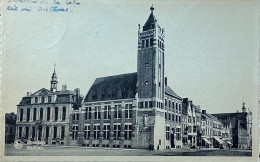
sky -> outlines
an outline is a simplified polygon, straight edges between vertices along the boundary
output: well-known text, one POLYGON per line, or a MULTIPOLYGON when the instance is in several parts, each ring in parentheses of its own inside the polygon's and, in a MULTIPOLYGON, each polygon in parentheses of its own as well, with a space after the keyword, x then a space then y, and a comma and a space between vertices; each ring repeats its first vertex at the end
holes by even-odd
POLYGON ((208 113, 221 113, 241 111, 243 100, 253 113, 257 113, 258 92, 258 55, 259 49, 258 34, 258 2, 253 0, 243 1, 186 1, 159 1, 149 0, 145 1, 103 0, 91 1, 76 0, 81 4, 68 6, 64 4, 64 0, 60 0, 62 4, 58 7, 68 7, 70 12, 51 12, 37 11, 40 7, 44 8, 50 6, 51 0, 48 5, 15 3, 11 2, 3 4, 3 45, 2 96, 3 112, 16 112, 17 105, 27 92, 33 93, 42 88, 50 89, 50 81, 55 63, 58 80, 58 90, 65 84, 69 90, 80 88, 81 94, 86 95, 95 78, 133 72, 137 72, 137 42, 138 24, 143 26, 150 13, 150 6, 154 5, 154 14, 160 24, 165 30, 165 72, 168 79, 168 84, 179 96, 193 100, 194 105, 200 105, 201 109, 206 109, 208 113), (7 6, 14 6, 31 8, 30 12, 15 11, 7 10, 7 6))

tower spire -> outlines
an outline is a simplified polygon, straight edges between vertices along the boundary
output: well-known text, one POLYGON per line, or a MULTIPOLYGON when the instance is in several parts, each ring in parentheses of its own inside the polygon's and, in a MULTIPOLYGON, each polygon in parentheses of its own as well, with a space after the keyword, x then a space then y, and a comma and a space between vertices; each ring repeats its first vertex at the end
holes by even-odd
POLYGON ((152 5, 152 6, 150 8, 152 14, 154 9, 153 4, 152 5))
POLYGON ((54 65, 54 71, 52 75, 51 79, 50 83, 51 81, 50 90, 50 91, 55 92, 53 91, 57 91, 57 82, 58 84, 57 77, 55 68, 56 66, 56 62, 54 65))

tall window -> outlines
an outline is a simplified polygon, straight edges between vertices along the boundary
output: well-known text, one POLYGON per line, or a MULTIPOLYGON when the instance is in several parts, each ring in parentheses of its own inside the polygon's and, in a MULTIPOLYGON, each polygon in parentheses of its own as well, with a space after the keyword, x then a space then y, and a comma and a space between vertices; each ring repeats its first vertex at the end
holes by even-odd
POLYGON ((153 38, 150 38, 150 47, 154 46, 153 45, 153 38))
POLYGON ((53 138, 56 139, 57 137, 57 128, 58 127, 54 126, 53 138))
POLYGON ((174 114, 172 114, 172 121, 174 121, 174 114))
POLYGON ((94 119, 100 119, 101 115, 101 107, 100 106, 96 106, 95 108, 94 115, 94 119))
POLYGON ((35 107, 33 110, 33 121, 37 120, 36 119, 36 116, 37 110, 35 107))
POLYGON ((65 133, 65 127, 63 125, 61 128, 61 138, 64 139, 65 133))
POLYGON ((72 139, 75 140, 77 139, 78 135, 78 125, 73 125, 72 128, 72 139))
POLYGON ((29 137, 28 139, 29 135, 29 127, 26 127, 26 133, 25 137, 28 141, 29 137))
POLYGON ((132 124, 125 124, 125 139, 131 139, 132 135, 132 124))
POLYGON ((181 140, 181 128, 176 128, 176 140, 181 140))
POLYGON ((34 125, 32 128, 32 139, 34 139, 36 134, 36 131, 34 125))
POLYGON ((114 118, 116 119, 121 118, 121 105, 115 105, 114 118))
POLYGON ((43 108, 40 108, 40 120, 43 120, 43 108))
POLYGON ((87 120, 91 119, 91 107, 86 107, 85 120, 87 120))
POLYGON ((62 116, 62 120, 65 121, 66 117, 66 107, 63 107, 62 116))
POLYGON ((23 109, 20 109, 20 121, 24 120, 23 119, 23 109))
POLYGON ((48 102, 50 103, 52 98, 50 97, 52 96, 48 96, 48 102))
POLYGON ((149 47, 149 39, 146 39, 146 47, 149 47))
POLYGON ((47 110, 47 121, 51 120, 50 119, 50 107, 48 107, 47 110))
POLYGON ((19 127, 19 131, 18 136, 20 139, 22 136, 22 127, 19 127))
POLYGON ((46 137, 48 140, 49 136, 49 127, 47 125, 46 130, 46 137))
POLYGON ((27 108, 27 121, 31 120, 30 119, 30 108, 27 108))
POLYGON ((55 113, 54 117, 54 121, 57 121, 58 119, 58 107, 55 107, 55 111, 54 115, 55 113))
POLYGON ((75 113, 74 115, 73 113, 73 120, 79 120, 79 113, 75 113))
POLYGON ((85 139, 89 139, 90 137, 91 128, 90 125, 85 125, 84 130, 84 137, 85 139))
POLYGON ((169 140, 170 138, 170 127, 168 126, 166 126, 166 140, 169 140))
POLYGON ((114 127, 114 139, 119 139, 120 138, 121 124, 115 124, 114 127))
POLYGON ((174 102, 172 102, 172 112, 174 112, 174 102))
POLYGON ((104 139, 109 139, 110 127, 111 126, 107 124, 105 125, 104 126, 104 139))
POLYGON ((104 109, 104 119, 110 119, 111 115, 111 107, 109 106, 105 106, 104 109))
POLYGON ((41 102, 44 103, 45 99, 44 95, 43 97, 42 95, 41 102))
POLYGON ((146 41, 142 40, 142 48, 144 48, 145 42, 146 41))
POLYGON ((35 97, 35 103, 38 103, 38 97, 35 97))
POLYGON ((132 104, 126 104, 125 107, 125 118, 132 118, 132 104))
POLYGON ((94 125, 94 130, 93 128, 94 135, 94 139, 99 139, 100 135, 100 125, 94 125))

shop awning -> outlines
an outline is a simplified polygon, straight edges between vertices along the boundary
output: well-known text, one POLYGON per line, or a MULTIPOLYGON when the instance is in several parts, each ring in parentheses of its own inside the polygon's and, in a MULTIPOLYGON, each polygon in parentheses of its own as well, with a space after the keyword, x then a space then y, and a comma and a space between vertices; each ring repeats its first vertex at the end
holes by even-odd
POLYGON ((213 136, 213 138, 221 144, 225 143, 223 142, 225 141, 222 141, 219 137, 213 136))
POLYGON ((208 139, 204 138, 202 138, 206 143, 210 145, 211 144, 212 144, 208 139))

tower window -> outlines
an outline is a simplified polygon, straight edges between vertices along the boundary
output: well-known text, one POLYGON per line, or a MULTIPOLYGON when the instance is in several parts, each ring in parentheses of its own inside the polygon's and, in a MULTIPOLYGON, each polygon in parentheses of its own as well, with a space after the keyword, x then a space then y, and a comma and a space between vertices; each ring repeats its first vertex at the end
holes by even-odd
POLYGON ((161 84, 159 81, 159 86, 160 88, 161 84))
POLYGON ((147 63, 145 63, 145 67, 148 68, 149 66, 149 64, 147 63))
POLYGON ((144 48, 145 42, 146 41, 142 40, 142 48, 144 48))
POLYGON ((150 38, 150 47, 154 46, 153 45, 153 38, 150 38))
POLYGON ((146 39, 146 47, 149 47, 149 39, 146 39))
POLYGON ((145 86, 148 86, 148 81, 146 81, 145 84, 145 86))
POLYGON ((161 64, 159 64, 159 68, 161 68, 161 64))

